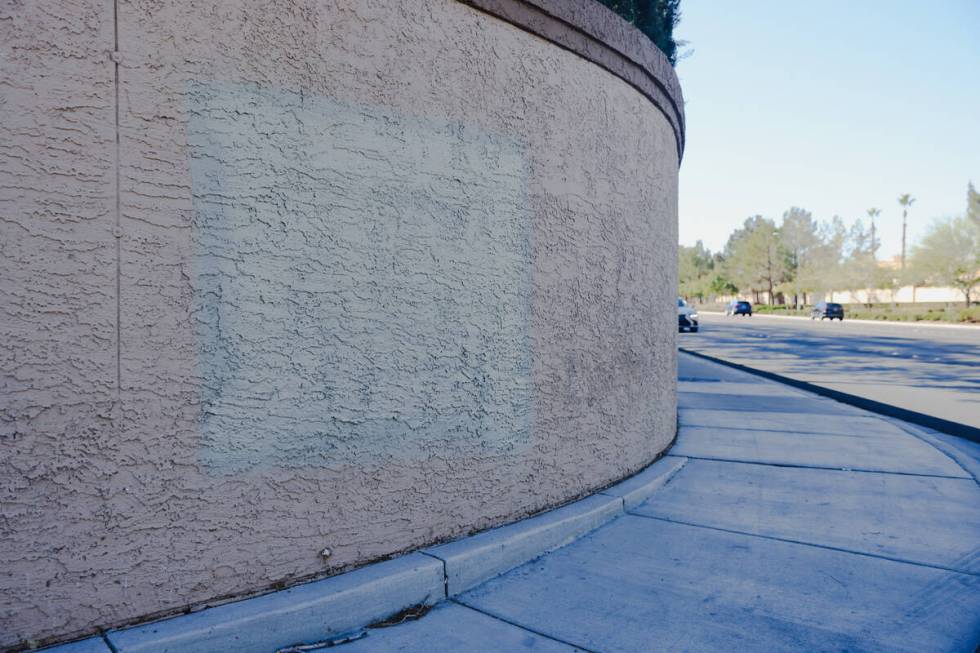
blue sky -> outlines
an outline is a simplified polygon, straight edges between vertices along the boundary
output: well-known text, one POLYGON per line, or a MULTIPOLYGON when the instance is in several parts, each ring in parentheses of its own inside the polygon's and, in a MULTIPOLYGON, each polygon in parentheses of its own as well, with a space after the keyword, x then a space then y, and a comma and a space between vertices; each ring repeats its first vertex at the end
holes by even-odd
POLYGON ((827 1, 681 0, 682 20, 675 33, 694 53, 676 66, 686 99, 687 145, 680 176, 680 242, 689 245, 700 239, 713 250, 722 248, 730 232, 748 216, 758 213, 778 220, 789 206, 803 206, 821 220, 839 214, 849 223, 873 206, 883 209, 878 222, 882 245, 879 256, 885 258, 900 252, 901 210, 895 198, 906 191, 917 198, 909 217, 910 239, 921 234, 933 218, 963 213, 968 180, 980 188, 980 0, 953 0, 910 2, 875 0, 827 1))

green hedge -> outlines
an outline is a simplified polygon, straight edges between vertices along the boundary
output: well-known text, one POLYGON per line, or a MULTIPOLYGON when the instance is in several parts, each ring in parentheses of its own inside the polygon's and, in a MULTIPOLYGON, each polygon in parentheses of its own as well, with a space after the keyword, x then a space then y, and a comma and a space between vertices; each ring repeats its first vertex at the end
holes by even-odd
POLYGON ((598 0, 603 4, 634 25, 650 38, 653 43, 665 54, 672 65, 676 65, 677 59, 677 43, 673 37, 673 31, 680 19, 679 5, 681 0, 598 0))
MULTIPOLYGON (((957 323, 980 323, 980 305, 966 308, 961 305, 940 303, 928 304, 901 304, 894 306, 880 302, 869 307, 862 304, 844 305, 845 318, 890 321, 937 321, 957 323)), ((808 306, 801 310, 795 310, 791 307, 782 305, 770 306, 760 304, 754 306, 754 312, 762 314, 810 316, 810 307, 808 306)))

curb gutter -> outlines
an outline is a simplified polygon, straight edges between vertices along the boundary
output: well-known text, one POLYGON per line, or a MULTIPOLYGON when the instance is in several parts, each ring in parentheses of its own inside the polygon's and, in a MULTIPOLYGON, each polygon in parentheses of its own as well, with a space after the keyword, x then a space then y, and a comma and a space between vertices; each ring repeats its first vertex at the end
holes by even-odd
POLYGON ((667 455, 626 480, 583 499, 521 521, 325 579, 151 623, 107 632, 103 635, 43 649, 43 653, 270 653, 283 647, 338 638, 417 605, 433 605, 576 540, 632 509, 661 487, 687 462, 687 458, 667 455))

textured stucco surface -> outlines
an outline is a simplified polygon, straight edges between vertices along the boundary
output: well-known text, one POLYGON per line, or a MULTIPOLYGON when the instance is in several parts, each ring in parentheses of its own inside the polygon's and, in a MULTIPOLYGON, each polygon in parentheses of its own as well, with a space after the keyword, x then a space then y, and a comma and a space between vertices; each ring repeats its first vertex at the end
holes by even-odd
POLYGON ((679 155, 683 154, 685 135, 684 103, 679 81, 669 61, 650 39, 611 10, 595 0, 460 0, 575 53, 632 85, 661 110, 674 127, 679 155))
POLYGON ((111 3, 76 2, 49 13, 35 3, 7 3, 0 14, 0 195, 2 404, 0 408, 0 648, 31 639, 59 638, 340 570, 383 556, 496 525, 574 498, 637 470, 666 446, 675 427, 675 274, 677 147, 671 125, 649 101, 623 81, 575 55, 472 8, 449 0, 197 4, 123 0, 115 26, 111 3), (119 40, 117 107, 113 46, 119 40))
POLYGON ((194 314, 200 376, 203 382, 201 427, 207 468, 289 467, 370 462, 384 455, 423 460, 450 441, 492 454, 528 444, 530 394, 530 226, 525 148, 508 139, 457 123, 415 118, 369 106, 343 104, 296 92, 262 90, 252 85, 196 85, 187 92, 189 149, 194 207, 194 314))
POLYGON ((0 6, 0 649, 36 633, 63 633, 79 627, 52 605, 53 593, 72 602, 95 600, 77 591, 93 572, 92 560, 108 554, 98 550, 106 515, 107 486, 112 473, 112 411, 116 385, 116 281, 114 76, 109 58, 114 30, 110 4, 80 0, 53 7, 44 3, 8 2, 0 6))

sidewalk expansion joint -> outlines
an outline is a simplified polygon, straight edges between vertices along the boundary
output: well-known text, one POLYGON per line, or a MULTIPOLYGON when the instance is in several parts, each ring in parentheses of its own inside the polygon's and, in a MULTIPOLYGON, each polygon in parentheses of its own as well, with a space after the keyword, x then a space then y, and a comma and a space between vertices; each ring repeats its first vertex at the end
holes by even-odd
POLYGON ((937 474, 870 469, 862 468, 840 467, 791 463, 769 462, 731 459, 684 454, 685 457, 691 460, 701 460, 719 462, 799 469, 813 469, 831 471, 879 474, 931 478, 937 478, 962 481, 973 481, 973 477, 961 476, 953 476, 937 474))
POLYGON ((465 608, 479 613, 527 632, 587 653, 603 653, 595 649, 586 648, 585 646, 565 640, 508 619, 494 613, 468 604, 456 598, 451 598, 449 601, 465 608))
MULTIPOLYGON (((816 431, 796 430, 789 432, 784 428, 763 428, 747 426, 740 426, 734 427, 697 424, 686 424, 682 422, 679 427, 682 429, 699 428, 703 429, 724 430, 745 431, 786 434, 790 433, 793 435, 814 435, 847 438, 863 437, 848 433, 832 433, 816 431)), ((895 436, 894 434, 881 433, 876 435, 883 437, 895 436)), ((875 416, 868 415, 869 420, 875 416)), ((699 410, 712 410, 710 409, 696 409, 699 410)))
MULTIPOLYGON (((678 410, 693 410, 710 412, 747 414, 788 415, 811 415, 818 416, 821 414, 816 412, 797 410, 774 410, 770 408, 733 408, 706 406, 685 406, 681 405, 678 410)), ((864 417, 878 419, 882 419, 877 415, 863 415, 849 410, 844 416, 859 417, 864 417)), ((813 401, 825 401, 829 403, 840 403, 827 399, 814 398, 813 401)), ((681 391, 677 394, 703 394, 681 391)))
POLYGON ((963 575, 980 578, 980 571, 967 571, 936 564, 877 554, 788 538, 749 532, 733 529, 644 514, 627 511, 628 516, 654 520, 693 527, 762 539, 777 541, 828 550, 919 567, 930 568, 963 575))

